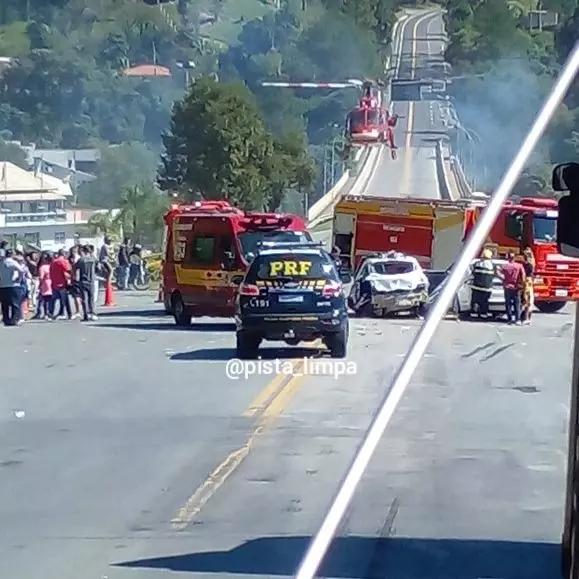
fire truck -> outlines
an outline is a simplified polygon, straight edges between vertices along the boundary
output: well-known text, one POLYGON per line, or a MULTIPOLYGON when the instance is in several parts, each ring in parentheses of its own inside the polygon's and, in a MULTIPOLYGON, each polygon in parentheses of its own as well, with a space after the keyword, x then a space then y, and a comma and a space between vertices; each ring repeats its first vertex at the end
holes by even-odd
POLYGON ((312 240, 303 219, 295 215, 252 212, 247 212, 233 206, 228 201, 202 201, 191 204, 173 205, 164 217, 165 225, 161 289, 165 310, 173 315, 177 326, 188 326, 194 316, 233 317, 238 284, 257 251, 259 241, 307 242, 312 240))
MULTIPOLYGON (((475 226, 486 205, 484 200, 435 201, 411 199, 346 196, 335 208, 333 231, 333 244, 340 247, 345 262, 355 271, 363 256, 371 253, 395 250, 415 256, 423 268, 441 270, 449 268, 457 258, 464 242, 475 226)), ((535 302, 538 309, 544 312, 555 312, 563 308, 567 301, 579 301, 579 261, 559 254, 556 247, 557 201, 550 199, 525 198, 505 204, 484 246, 493 248, 497 257, 503 257, 510 251, 520 254, 525 247, 531 247, 536 259, 535 286, 535 302)))

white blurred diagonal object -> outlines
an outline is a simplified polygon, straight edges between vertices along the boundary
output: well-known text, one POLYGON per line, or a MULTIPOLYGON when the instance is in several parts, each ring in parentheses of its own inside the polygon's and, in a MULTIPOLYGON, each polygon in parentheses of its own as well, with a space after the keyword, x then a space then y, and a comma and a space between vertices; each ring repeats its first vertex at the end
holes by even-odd
POLYGON ((448 280, 416 337, 393 381, 352 462, 328 510, 321 526, 312 541, 295 575, 295 579, 314 579, 369 462, 405 391, 439 324, 444 317, 472 259, 476 257, 501 209, 548 124, 579 71, 579 42, 577 42, 545 103, 518 152, 491 198, 479 221, 452 270, 448 280))

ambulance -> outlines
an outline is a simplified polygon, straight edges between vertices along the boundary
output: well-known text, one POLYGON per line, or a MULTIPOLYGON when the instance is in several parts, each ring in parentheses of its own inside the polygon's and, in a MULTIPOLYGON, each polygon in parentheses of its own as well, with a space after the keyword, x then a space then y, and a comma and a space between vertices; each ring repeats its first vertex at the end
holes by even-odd
POLYGON ((216 317, 233 317, 238 286, 234 282, 243 276, 256 253, 259 243, 265 241, 298 242, 312 241, 304 220, 298 215, 251 212, 246 212, 225 201, 202 201, 191 204, 173 205, 164 217, 165 227, 162 272, 162 297, 166 311, 172 313, 178 326, 189 326, 193 317, 209 316, 216 317))

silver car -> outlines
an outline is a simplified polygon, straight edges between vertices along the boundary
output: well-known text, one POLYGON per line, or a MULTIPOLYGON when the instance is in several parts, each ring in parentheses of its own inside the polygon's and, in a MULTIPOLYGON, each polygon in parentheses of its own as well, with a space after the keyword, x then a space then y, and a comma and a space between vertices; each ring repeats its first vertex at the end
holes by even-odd
MULTIPOLYGON (((471 310, 471 301, 472 269, 477 260, 472 261, 468 272, 465 276, 463 283, 454 298, 451 308, 451 312, 460 317, 468 317, 471 310)), ((506 314, 506 310, 503 286, 501 278, 495 277, 493 281, 492 293, 489 302, 489 311, 492 316, 496 318, 500 317, 506 314)), ((443 274, 444 278, 442 281, 436 284, 431 283, 431 287, 435 286, 429 295, 427 308, 431 307, 438 297, 448 278, 450 269, 443 274)), ((507 261, 502 259, 492 259, 496 269, 500 268, 507 261)), ((442 272, 426 272, 427 277, 440 277, 442 272)))

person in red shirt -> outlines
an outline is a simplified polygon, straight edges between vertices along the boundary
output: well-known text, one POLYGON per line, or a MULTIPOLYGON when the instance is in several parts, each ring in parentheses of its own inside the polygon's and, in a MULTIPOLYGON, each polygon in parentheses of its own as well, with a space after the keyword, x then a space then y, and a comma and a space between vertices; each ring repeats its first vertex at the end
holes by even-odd
POLYGON ((503 281, 507 319, 509 324, 514 324, 521 325, 521 301, 526 275, 523 265, 515 260, 515 253, 509 252, 507 256, 507 263, 499 268, 498 274, 503 281))
POLYGON ((53 298, 60 304, 58 318, 62 318, 66 312, 67 319, 72 319, 72 313, 69 295, 69 289, 72 277, 72 268, 70 263, 66 256, 65 249, 58 250, 57 256, 50 265, 50 276, 52 284, 53 298))

